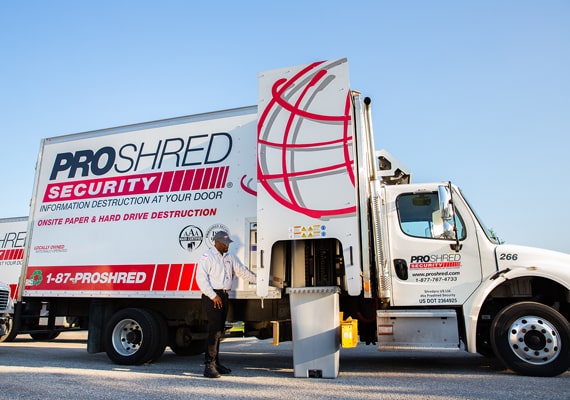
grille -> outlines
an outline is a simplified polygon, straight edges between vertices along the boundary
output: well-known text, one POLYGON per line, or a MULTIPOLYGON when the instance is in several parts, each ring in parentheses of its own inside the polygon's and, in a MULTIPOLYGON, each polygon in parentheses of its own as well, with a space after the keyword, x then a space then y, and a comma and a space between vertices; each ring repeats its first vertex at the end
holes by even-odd
POLYGON ((9 293, 9 291, 5 290, 0 290, 0 311, 2 311, 6 309, 8 305, 9 293))

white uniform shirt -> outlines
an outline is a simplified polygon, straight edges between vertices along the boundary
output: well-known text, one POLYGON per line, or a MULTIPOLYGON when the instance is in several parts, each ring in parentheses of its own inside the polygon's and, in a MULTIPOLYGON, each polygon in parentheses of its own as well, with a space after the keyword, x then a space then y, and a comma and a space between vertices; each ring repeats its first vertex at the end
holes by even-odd
POLYGON ((213 300, 217 296, 214 289, 222 289, 229 290, 231 289, 234 277, 236 275, 250 282, 255 282, 256 278, 255 274, 237 260, 234 256, 227 253, 223 255, 214 247, 212 247, 202 255, 198 263, 198 267, 196 276, 196 280, 201 292, 213 300))

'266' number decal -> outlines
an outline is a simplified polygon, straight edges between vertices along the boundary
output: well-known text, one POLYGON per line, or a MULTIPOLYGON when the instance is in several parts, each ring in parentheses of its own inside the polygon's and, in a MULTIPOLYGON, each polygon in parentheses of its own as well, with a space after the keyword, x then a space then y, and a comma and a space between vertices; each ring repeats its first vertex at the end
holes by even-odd
POLYGON ((505 261, 517 260, 518 258, 518 254, 514 253, 515 254, 509 253, 501 253, 500 256, 500 260, 505 261))

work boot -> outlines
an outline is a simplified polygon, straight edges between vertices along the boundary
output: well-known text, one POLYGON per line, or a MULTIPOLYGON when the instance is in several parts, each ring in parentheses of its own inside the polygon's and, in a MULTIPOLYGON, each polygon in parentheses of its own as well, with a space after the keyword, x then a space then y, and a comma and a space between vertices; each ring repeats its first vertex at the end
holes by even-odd
POLYGON ((233 371, 231 369, 222 365, 218 363, 216 365, 216 370, 221 374, 229 374, 233 371))
POLYGON ((208 378, 220 378, 221 376, 214 363, 206 363, 204 372, 204 376, 208 378))

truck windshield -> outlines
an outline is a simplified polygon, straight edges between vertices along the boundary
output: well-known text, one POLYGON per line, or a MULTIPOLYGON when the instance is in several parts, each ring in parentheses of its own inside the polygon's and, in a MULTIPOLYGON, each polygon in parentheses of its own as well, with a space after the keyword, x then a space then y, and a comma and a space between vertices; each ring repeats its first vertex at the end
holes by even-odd
POLYGON ((475 217, 475 218, 485 233, 488 239, 495 244, 501 244, 502 242, 494 232, 486 226, 475 210, 471 205, 469 202, 461 189, 459 189, 460 193, 466 204, 469 208, 475 217))

